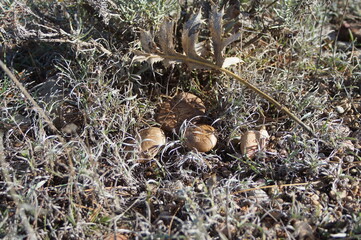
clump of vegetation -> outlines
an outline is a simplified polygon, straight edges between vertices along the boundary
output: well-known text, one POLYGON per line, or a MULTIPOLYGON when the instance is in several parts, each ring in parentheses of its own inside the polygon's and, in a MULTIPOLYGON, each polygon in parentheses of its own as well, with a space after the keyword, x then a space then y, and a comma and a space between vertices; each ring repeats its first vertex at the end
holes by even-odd
POLYGON ((360 14, 358 1, 232 1, 184 1, 160 0, 151 1, 95 0, 69 1, 6 0, 0 3, 0 60, 4 63, 0 72, 0 239, 240 239, 251 238, 308 239, 357 238, 361 236, 360 146, 361 74, 359 37, 356 27, 360 14), (312 127, 314 135, 304 131, 284 111, 285 107, 294 113, 297 122, 312 127), (211 147, 200 148, 198 143, 205 134, 211 147), (262 92, 267 93, 266 99, 253 91, 262 92), (149 60, 149 65, 135 60, 149 60))

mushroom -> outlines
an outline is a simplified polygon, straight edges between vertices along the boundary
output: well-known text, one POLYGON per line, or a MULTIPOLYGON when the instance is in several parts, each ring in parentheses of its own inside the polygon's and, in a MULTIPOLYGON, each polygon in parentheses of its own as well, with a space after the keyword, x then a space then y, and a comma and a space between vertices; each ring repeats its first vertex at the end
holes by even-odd
POLYGON ((106 235, 104 239, 105 240, 128 240, 129 238, 129 237, 123 234, 117 233, 111 233, 107 235, 106 235))
POLYGON ((156 117, 157 122, 161 124, 162 129, 166 131, 171 131, 174 129, 178 129, 185 120, 189 120, 199 115, 203 115, 206 110, 205 106, 202 100, 194 94, 182 92, 178 94, 171 99, 166 100, 160 105, 159 105, 156 117))
POLYGON ((269 139, 269 135, 265 128, 263 128, 259 131, 248 131, 243 134, 241 138, 241 142, 240 146, 242 154, 246 155, 249 158, 254 158, 257 151, 265 149, 269 139))
POLYGON ((204 124, 199 124, 201 125, 193 125, 187 128, 184 135, 185 139, 185 145, 190 149, 194 149, 200 152, 207 152, 213 149, 217 143, 217 139, 215 135, 215 130, 212 126, 204 124))
POLYGON ((158 153, 159 149, 161 146, 166 144, 166 138, 164 133, 163 130, 157 127, 149 127, 151 128, 144 129, 139 132, 140 140, 139 138, 140 144, 140 157, 147 160, 152 158, 158 153))

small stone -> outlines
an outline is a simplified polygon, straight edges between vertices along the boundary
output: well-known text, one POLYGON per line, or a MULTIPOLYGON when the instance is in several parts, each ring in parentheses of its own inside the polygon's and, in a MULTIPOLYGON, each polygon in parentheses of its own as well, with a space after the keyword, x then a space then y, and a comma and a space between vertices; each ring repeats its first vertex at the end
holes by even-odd
POLYGON ((198 192, 202 192, 204 189, 204 184, 200 183, 201 184, 197 184, 195 188, 198 192))
POLYGON ((345 110, 342 106, 336 106, 335 111, 336 109, 337 113, 342 114, 346 111, 345 110))
POLYGON ((230 238, 232 238, 232 236, 236 234, 236 232, 237 228, 232 224, 225 225, 227 224, 224 223, 220 223, 222 224, 218 224, 219 231, 226 236, 230 238))
POLYGON ((346 190, 342 190, 339 194, 339 196, 342 200, 343 199, 347 197, 347 193, 346 190))
POLYGON ((342 212, 343 211, 337 210, 335 211, 335 215, 337 219, 341 218, 342 214, 343 216, 342 212))
POLYGON ((333 190, 332 189, 329 193, 330 198, 334 200, 336 200, 336 198, 337 196, 335 191, 333 190))
POLYGON ((334 156, 330 159, 334 162, 340 162, 341 160, 341 158, 337 156, 334 156))
POLYGON ((346 125, 348 125, 352 124, 353 120, 354 120, 352 116, 345 116, 343 119, 343 123, 346 125))
POLYGON ((350 155, 348 155, 344 157, 344 161, 348 163, 350 163, 354 162, 355 157, 350 155))
POLYGON ((348 137, 351 132, 350 128, 346 125, 339 124, 335 123, 332 123, 328 124, 328 132, 332 134, 333 135, 337 135, 337 137, 344 138, 348 137))
POLYGON ((345 233, 338 233, 334 234, 330 234, 330 237, 335 238, 341 239, 342 238, 346 238, 347 236, 347 234, 345 233))
POLYGON ((319 200, 319 196, 315 194, 312 194, 310 198, 312 199, 310 200, 318 201, 319 200))
POLYGON ((73 123, 68 123, 70 124, 67 124, 61 129, 62 133, 67 134, 75 134, 77 132, 78 128, 78 126, 77 125, 73 123))
POLYGON ((229 177, 232 173, 232 171, 231 171, 226 168, 222 168, 221 171, 221 175, 224 177, 229 177))
POLYGON ((311 200, 312 204, 317 207, 322 207, 321 203, 317 200, 311 200))
POLYGON ((355 149, 355 148, 351 140, 346 140, 342 142, 341 141, 340 147, 346 150, 347 151, 354 151, 355 149))
POLYGON ((348 202, 352 202, 353 200, 352 196, 347 196, 345 200, 348 202))
POLYGON ((260 189, 257 189, 251 192, 250 193, 250 198, 254 198, 257 202, 265 202, 269 201, 269 197, 266 192, 260 189))
POLYGON ((284 213, 278 210, 271 210, 269 213, 274 219, 279 220, 285 215, 284 213))
POLYGON ((288 157, 288 153, 287 150, 283 149, 280 150, 280 155, 283 157, 288 157))
POLYGON ((360 129, 356 130, 356 131, 352 133, 352 137, 356 138, 359 143, 361 143, 361 129, 360 129))
POLYGON ((115 233, 111 233, 109 234, 103 239, 108 240, 127 240, 130 238, 127 236, 119 233, 113 234, 115 233))
POLYGON ((39 153, 43 151, 45 149, 43 148, 45 147, 41 146, 38 145, 34 147, 34 151, 35 153, 39 153))

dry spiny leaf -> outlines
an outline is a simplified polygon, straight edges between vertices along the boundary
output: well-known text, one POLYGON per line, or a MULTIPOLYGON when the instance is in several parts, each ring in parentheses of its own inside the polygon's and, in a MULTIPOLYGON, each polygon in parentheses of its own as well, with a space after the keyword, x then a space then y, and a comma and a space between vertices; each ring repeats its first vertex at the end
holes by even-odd
MULTIPOLYGON (((213 65, 213 63, 205 59, 200 56, 202 52, 206 55, 205 52, 204 42, 198 43, 199 30, 204 21, 201 19, 201 11, 198 11, 198 13, 191 15, 190 19, 184 24, 181 41, 183 49, 185 55, 176 52, 173 40, 174 28, 174 22, 168 19, 164 19, 157 34, 160 50, 157 47, 150 32, 148 31, 141 31, 140 35, 140 39, 144 52, 138 51, 134 51, 135 55, 134 61, 147 61, 152 67, 155 62, 163 60, 165 66, 179 62, 183 62, 187 64, 190 69, 207 69, 209 64, 213 65)), ((210 16, 209 23, 211 38, 215 61, 218 67, 227 67, 242 62, 241 58, 235 57, 224 58, 223 53, 226 46, 235 41, 242 35, 238 32, 223 40, 223 23, 222 18, 224 14, 223 11, 218 11, 214 6, 210 16)))
POLYGON ((142 53, 144 52, 138 51, 134 51, 135 56, 132 61, 140 62, 147 61, 152 68, 154 63, 157 62, 164 60, 164 58, 158 55, 159 52, 151 34, 149 31, 141 31, 140 34, 140 39, 142 46, 142 47, 147 54, 142 53))
POLYGON ((218 11, 216 7, 212 7, 212 12, 210 17, 209 26, 211 37, 214 54, 216 65, 224 68, 234 64, 240 63, 242 61, 239 57, 224 58, 223 53, 225 47, 240 38, 241 34, 242 33, 238 32, 223 40, 223 33, 224 35, 223 26, 223 21, 222 19, 224 14, 224 10, 218 11))
MULTIPOLYGON (((198 44, 198 42, 197 44, 200 27, 203 22, 201 18, 201 13, 200 10, 197 14, 193 14, 189 20, 188 20, 184 26, 182 36, 182 44, 183 50, 187 56, 191 58, 202 62, 204 59, 199 56, 196 49, 198 44)), ((187 65, 191 68, 205 68, 205 66, 197 66, 199 65, 193 63, 187 62, 187 65)))
MULTIPOLYGON (((175 56, 175 57, 180 55, 182 54, 177 53, 175 49, 173 41, 174 24, 171 20, 165 19, 161 25, 160 28, 158 35, 160 36, 159 39, 159 43, 160 47, 164 54, 171 56, 175 56)), ((168 65, 176 63, 176 61, 171 61, 167 59, 164 59, 163 64, 167 67, 168 65)))
POLYGON ((225 47, 238 39, 242 35, 239 32, 232 35, 225 39, 223 39, 223 24, 222 20, 223 16, 223 10, 219 11, 214 7, 213 7, 209 22, 212 42, 215 59, 216 64, 215 64, 199 55, 199 50, 204 43, 197 43, 200 28, 203 22, 200 10, 198 13, 191 15, 191 16, 184 26, 181 39, 184 55, 175 51, 173 40, 173 22, 166 19, 163 22, 158 33, 158 37, 160 44, 160 50, 156 45, 149 31, 141 31, 140 38, 144 52, 140 51, 134 51, 135 54, 134 61, 147 61, 153 68, 153 64, 158 61, 163 61, 166 66, 172 63, 185 63, 191 69, 213 69, 223 72, 239 81, 246 86, 254 91, 258 94, 272 103, 287 114, 292 119, 302 126, 306 130, 315 136, 312 129, 305 124, 289 110, 270 96, 263 92, 258 88, 227 69, 224 68, 242 61, 237 57, 224 58, 223 53, 225 47))

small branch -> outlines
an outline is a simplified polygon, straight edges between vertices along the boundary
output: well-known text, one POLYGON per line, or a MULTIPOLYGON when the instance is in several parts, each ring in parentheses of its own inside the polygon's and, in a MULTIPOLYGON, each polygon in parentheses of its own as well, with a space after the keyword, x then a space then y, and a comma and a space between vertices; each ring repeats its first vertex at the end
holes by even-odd
POLYGON ((112 53, 101 44, 97 42, 94 40, 89 43, 90 42, 86 42, 76 39, 77 40, 59 39, 40 39, 41 42, 45 42, 60 43, 67 43, 79 45, 79 46, 88 48, 92 47, 96 47, 97 49, 110 56, 113 55, 112 53))
POLYGON ((15 76, 1 60, 0 61, 0 66, 20 90, 24 95, 27 100, 31 103, 34 108, 39 114, 42 119, 47 123, 50 128, 56 135, 59 140, 65 147, 66 154, 67 154, 70 171, 70 175, 75 178, 75 172, 72 160, 72 156, 70 151, 68 147, 65 146, 66 142, 64 138, 60 135, 60 133, 53 123, 51 119, 47 116, 45 112, 37 103, 34 99, 19 81, 15 76))
POLYGON ((17 79, 14 74, 10 71, 4 63, 0 60, 0 66, 4 71, 10 78, 25 96, 28 101, 30 101, 30 102, 34 108, 45 121, 49 126, 54 133, 59 133, 57 129, 54 125, 50 119, 43 110, 37 103, 34 99, 29 93, 17 79))

